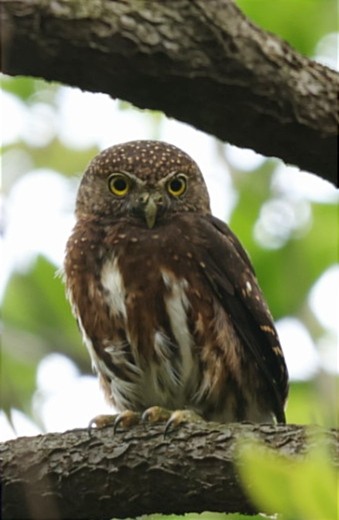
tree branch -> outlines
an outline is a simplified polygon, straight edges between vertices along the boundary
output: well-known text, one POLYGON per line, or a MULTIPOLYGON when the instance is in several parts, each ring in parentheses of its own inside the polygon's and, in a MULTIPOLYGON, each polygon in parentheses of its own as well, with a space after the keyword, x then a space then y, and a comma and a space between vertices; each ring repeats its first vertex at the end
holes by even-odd
POLYGON ((240 424, 193 423, 180 427, 164 439, 163 425, 136 426, 126 432, 113 435, 111 428, 92 431, 91 435, 85 430, 76 430, 58 434, 20 438, 0 444, 0 453, 3 497, 2 502, 4 519, 80 519, 105 520, 113 517, 124 518, 154 512, 175 513, 214 511, 252 513, 256 510, 246 497, 241 487, 234 464, 239 439, 259 440, 282 454, 302 457, 314 443, 319 442, 319 434, 333 454, 333 465, 338 466, 338 431, 293 425, 283 426, 240 424))
POLYGON ((12 75, 30 75, 58 81, 92 91, 104 92, 129 101, 140 107, 161 110, 168 115, 189 123, 204 131, 242 147, 249 147, 267 156, 276 156, 335 183, 336 177, 336 144, 338 124, 337 98, 339 83, 339 74, 300 55, 280 39, 254 26, 230 0, 164 0, 160 2, 133 0, 98 0, 94 2, 79 0, 0 0, 3 34, 3 72, 12 75))

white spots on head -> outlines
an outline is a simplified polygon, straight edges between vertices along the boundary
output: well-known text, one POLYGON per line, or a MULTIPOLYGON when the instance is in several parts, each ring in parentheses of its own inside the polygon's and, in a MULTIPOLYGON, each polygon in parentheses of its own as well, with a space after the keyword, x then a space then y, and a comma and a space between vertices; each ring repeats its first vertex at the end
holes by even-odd
POLYGON ((246 284, 246 291, 248 295, 250 295, 252 291, 252 286, 251 284, 247 279, 246 284))
POLYGON ((134 172, 140 178, 152 181, 157 181, 165 176, 168 172, 170 164, 175 169, 187 171, 193 169, 197 169, 197 165, 194 162, 186 153, 175 146, 164 142, 152 140, 140 140, 122 143, 108 148, 100 153, 92 162, 90 168, 92 175, 98 173, 105 176, 115 169, 122 171, 134 172))

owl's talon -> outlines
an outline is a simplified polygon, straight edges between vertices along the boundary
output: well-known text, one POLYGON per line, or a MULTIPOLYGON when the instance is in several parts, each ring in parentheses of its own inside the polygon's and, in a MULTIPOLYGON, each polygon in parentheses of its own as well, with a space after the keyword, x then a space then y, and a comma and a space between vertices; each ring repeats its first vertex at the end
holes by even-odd
POLYGON ((113 426, 113 430, 114 434, 116 434, 119 426, 120 426, 124 429, 129 429, 130 427, 140 423, 141 418, 140 413, 129 410, 125 410, 117 415, 115 418, 113 426))
POLYGON ((192 410, 188 410, 184 409, 185 410, 176 410, 172 412, 165 426, 164 437, 171 431, 179 427, 180 425, 188 423, 194 423, 204 421, 202 417, 192 410))
POLYGON ((97 415, 99 416, 95 416, 89 423, 88 426, 88 430, 91 431, 94 427, 100 429, 105 427, 114 425, 117 415, 97 415))
POLYGON ((167 409, 163 408, 159 406, 154 406, 147 408, 143 413, 140 420, 144 423, 156 423, 161 422, 168 421, 170 417, 173 412, 167 409))

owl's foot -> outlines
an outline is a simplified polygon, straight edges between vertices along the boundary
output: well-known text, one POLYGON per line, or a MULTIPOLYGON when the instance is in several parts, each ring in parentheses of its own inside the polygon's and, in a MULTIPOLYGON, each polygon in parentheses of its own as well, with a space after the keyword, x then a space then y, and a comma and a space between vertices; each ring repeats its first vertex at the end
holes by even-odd
POLYGON ((109 426, 113 427, 114 434, 117 432, 118 428, 127 429, 137 424, 144 423, 156 424, 159 423, 165 423, 164 436, 181 425, 187 423, 205 421, 202 417, 192 410, 187 409, 179 410, 170 410, 157 406, 152 406, 142 413, 126 410, 114 415, 99 415, 93 418, 89 424, 90 431, 94 426, 100 429, 109 426))
POLYGON ((166 422, 164 432, 165 437, 170 431, 174 430, 183 424, 194 422, 205 421, 202 417, 192 410, 188 409, 176 410, 170 410, 162 408, 158 406, 153 406, 153 407, 146 409, 141 418, 143 422, 157 423, 160 422, 166 422))
POLYGON ((201 416, 194 411, 187 409, 181 410, 176 410, 172 412, 165 426, 164 436, 166 436, 169 432, 174 430, 180 426, 184 424, 191 423, 195 423, 205 421, 202 416, 201 416))
POLYGON ((100 429, 105 427, 114 425, 114 423, 118 414, 114 415, 99 415, 94 417, 90 422, 88 426, 89 431, 90 430, 94 428, 94 427, 100 429))
POLYGON ((113 425, 113 429, 114 435, 117 431, 119 426, 123 428, 124 429, 128 429, 135 425, 139 424, 141 420, 141 415, 139 412, 135 412, 130 410, 126 410, 124 411, 119 413, 115 418, 113 425))
POLYGON ((127 429, 141 421, 141 414, 130 410, 126 410, 114 415, 99 415, 93 418, 88 425, 89 431, 94 427, 99 429, 110 426, 112 427, 115 434, 118 427, 121 426, 125 429, 127 429))
POLYGON ((119 426, 123 429, 128 429, 132 426, 141 423, 149 423, 153 424, 167 421, 170 417, 172 412, 166 409, 162 408, 158 406, 154 406, 145 410, 142 414, 134 411, 126 410, 114 416, 113 425, 114 432, 115 434, 119 426))
POLYGON ((172 413, 172 411, 165 408, 163 408, 159 406, 153 406, 148 408, 143 412, 143 413, 141 417, 142 422, 147 423, 155 423, 168 421, 172 413))

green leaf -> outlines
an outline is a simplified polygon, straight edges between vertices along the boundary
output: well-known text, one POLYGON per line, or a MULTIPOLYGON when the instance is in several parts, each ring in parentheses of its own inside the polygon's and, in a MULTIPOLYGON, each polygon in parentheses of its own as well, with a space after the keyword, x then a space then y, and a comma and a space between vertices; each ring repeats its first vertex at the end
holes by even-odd
POLYGON ((302 53, 309 56, 314 54, 316 45, 321 37, 328 33, 337 31, 338 15, 337 2, 335 0, 236 0, 238 5, 247 16, 261 27, 280 36, 302 53))
POLYGON ((303 459, 294 457, 283 456, 256 443, 240 444, 238 470, 247 491, 252 500, 260 510, 269 513, 282 513, 285 520, 335 520, 337 512, 337 489, 336 476, 328 454, 321 445, 321 439, 319 439, 319 445, 303 459))
MULTIPOLYGON (((3 147, 2 152, 4 153, 13 151, 17 153, 27 154, 32 164, 32 169, 46 168, 46 164, 51 169, 68 176, 77 175, 85 170, 89 163, 99 151, 98 147, 94 145, 80 151, 69 147, 65 145, 56 137, 46 147, 35 147, 33 148, 23 141, 16 142, 3 147)), ((9 171, 6 176, 10 176, 9 171)))
POLYGON ((1 75, 1 88, 6 91, 18 97, 23 101, 27 103, 33 102, 42 97, 47 101, 51 102, 57 89, 59 88, 59 84, 52 82, 48 82, 44 80, 34 78, 27 76, 18 76, 12 77, 4 75, 1 75))
POLYGON ((90 362, 88 354, 82 343, 80 334, 65 295, 65 289, 60 277, 56 277, 56 267, 45 258, 40 255, 27 273, 15 273, 11 278, 6 288, 3 300, 4 335, 2 349, 2 382, 3 390, 1 407, 7 411, 12 407, 20 409, 31 415, 30 401, 36 386, 36 370, 41 359, 51 352, 60 352, 72 359, 83 372, 90 372, 90 362))
POLYGON ((29 77, 17 77, 1 76, 1 88, 5 91, 14 95, 18 97, 23 101, 27 101, 35 92, 36 86, 36 79, 29 77))
POLYGON ((138 520, 174 520, 178 519, 187 520, 264 520, 262 516, 260 515, 251 516, 239 514, 230 514, 211 512, 204 512, 200 514, 198 513, 188 513, 184 515, 164 515, 160 514, 144 515, 138 518, 138 520))
POLYGON ((309 424, 314 418, 314 396, 315 392, 313 382, 292 382, 290 385, 286 416, 287 414, 287 422, 293 424, 309 424))
MULTIPOLYGON (((89 366, 87 351, 81 347, 81 337, 77 329, 76 323, 65 295, 65 289, 60 277, 56 275, 56 267, 45 258, 40 255, 27 273, 15 273, 11 278, 6 288, 3 300, 3 317, 6 329, 32 335, 39 339, 40 349, 38 358, 40 359, 49 352, 56 351, 64 353, 73 359, 84 368, 89 366)), ((20 345, 7 344, 3 346, 9 352, 20 349, 20 345)))
MULTIPOLYGON (((16 352, 16 345, 12 344, 12 352, 8 352, 5 347, 2 349, 1 358, 1 372, 2 376, 1 387, 1 407, 6 414, 10 417, 11 408, 16 408, 23 411, 28 415, 32 415, 31 404, 32 396, 36 388, 36 379, 37 361, 35 356, 30 356, 20 355, 20 352, 16 352)), ((7 331, 5 331, 2 344, 6 345, 7 335, 7 331)), ((19 350, 27 348, 27 343, 20 345, 19 350)), ((22 341, 25 336, 21 336, 22 341)), ((21 340, 17 336, 17 341, 21 340)))
POLYGON ((286 315, 298 315, 303 307, 309 292, 312 286, 325 270, 338 261, 338 241, 337 234, 338 204, 332 203, 310 203, 311 217, 309 227, 300 232, 291 235, 282 247, 275 249, 266 249, 255 240, 254 229, 263 204, 272 198, 271 187, 271 179, 276 166, 274 161, 265 161, 260 168, 250 174, 235 174, 235 183, 239 193, 238 203, 233 212, 229 223, 231 228, 239 238, 246 249, 249 253, 262 289, 275 319, 282 317, 286 315))

